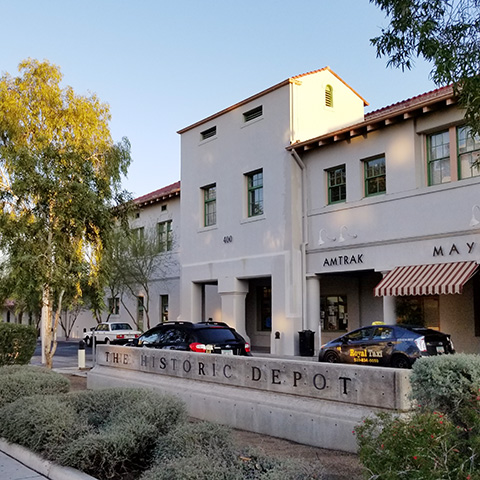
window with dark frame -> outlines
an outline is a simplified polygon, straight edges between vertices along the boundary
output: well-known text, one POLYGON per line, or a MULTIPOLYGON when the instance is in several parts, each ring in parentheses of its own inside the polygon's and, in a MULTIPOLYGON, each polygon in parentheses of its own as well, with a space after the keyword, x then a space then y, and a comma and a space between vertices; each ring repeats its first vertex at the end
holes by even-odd
POLYGON ((217 132, 217 130, 216 126, 214 126, 200 133, 201 139, 201 140, 205 140, 212 137, 216 136, 217 132))
POLYGON ((450 161, 450 149, 449 130, 444 131, 427 136, 427 151, 428 173, 428 181, 430 186, 446 183, 451 181, 450 161))
POLYGON ((160 295, 160 299, 161 317, 161 322, 163 323, 168 321, 169 319, 168 313, 169 311, 169 299, 168 295, 160 295))
POLYGON ((347 297, 344 295, 328 295, 320 297, 320 303, 321 325, 322 331, 344 331, 348 330, 348 320, 347 297))
POLYGON ((472 135, 471 128, 466 126, 457 127, 457 137, 459 178, 462 179, 474 177, 480 175, 480 167, 479 163, 480 157, 480 136, 476 135, 472 135))
POLYGON ((332 169, 327 170, 328 186, 328 203, 332 204, 346 201, 346 169, 345 165, 341 165, 332 169))
POLYGON ((381 156, 373 159, 364 160, 365 196, 372 196, 386 193, 386 166, 385 157, 381 156))
POLYGON ((248 111, 244 113, 243 114, 244 121, 245 123, 250 121, 263 115, 263 107, 262 105, 248 111))
POLYGON ((214 184, 203 188, 204 204, 204 226, 206 227, 216 225, 216 184, 214 184))
POLYGON ((160 253, 170 251, 172 250, 173 241, 172 226, 172 219, 167 221, 157 223, 157 232, 158 250, 160 253))
POLYGON ((113 298, 109 298, 108 301, 108 310, 111 315, 119 315, 120 311, 120 301, 119 297, 115 297, 113 298))
POLYGON ((248 216, 251 217, 262 215, 264 213, 263 192, 263 170, 258 170, 247 175, 248 191, 248 216))

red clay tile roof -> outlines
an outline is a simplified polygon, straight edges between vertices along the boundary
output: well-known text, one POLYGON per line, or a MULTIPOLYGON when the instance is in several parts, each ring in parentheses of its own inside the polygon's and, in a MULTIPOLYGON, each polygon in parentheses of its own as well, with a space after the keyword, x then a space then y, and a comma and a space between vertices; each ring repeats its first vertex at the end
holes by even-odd
POLYGON ((388 106, 366 114, 363 122, 348 126, 338 130, 301 142, 295 143, 287 147, 287 150, 308 150, 348 139, 355 136, 366 134, 367 132, 381 128, 413 116, 417 116, 431 111, 436 108, 457 103, 452 85, 443 87, 434 90, 388 106))
POLYGON ((180 195, 180 181, 164 187, 160 189, 149 193, 139 197, 133 200, 133 203, 138 206, 146 206, 146 205, 166 200, 170 198, 175 197, 180 195))

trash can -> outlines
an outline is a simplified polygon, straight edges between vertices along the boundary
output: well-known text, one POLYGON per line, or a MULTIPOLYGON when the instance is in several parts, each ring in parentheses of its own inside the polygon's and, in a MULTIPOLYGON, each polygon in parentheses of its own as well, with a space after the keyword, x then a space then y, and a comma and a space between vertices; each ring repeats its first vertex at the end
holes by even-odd
POLYGON ((314 331, 308 330, 304 330, 299 332, 299 352, 300 356, 314 356, 314 331))

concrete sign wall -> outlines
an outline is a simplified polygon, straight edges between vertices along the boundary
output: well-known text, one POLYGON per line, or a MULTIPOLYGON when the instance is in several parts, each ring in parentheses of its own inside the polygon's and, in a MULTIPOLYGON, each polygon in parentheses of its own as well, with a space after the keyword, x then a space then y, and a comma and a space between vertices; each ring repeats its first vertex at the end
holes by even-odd
POLYGON ((152 349, 101 345, 97 347, 97 364, 88 374, 88 388, 95 389, 122 386, 151 388, 178 396, 186 403, 189 414, 197 418, 229 425, 233 427, 279 437, 314 446, 356 452, 356 441, 351 432, 363 419, 375 412, 387 410, 399 412, 409 410, 409 371, 367 366, 332 364, 268 358, 227 356, 152 349))
POLYGON ((97 355, 97 364, 102 365, 200 381, 294 395, 386 409, 405 410, 409 409, 409 371, 384 368, 307 362, 226 355, 201 354, 179 351, 107 346, 98 348, 97 355))

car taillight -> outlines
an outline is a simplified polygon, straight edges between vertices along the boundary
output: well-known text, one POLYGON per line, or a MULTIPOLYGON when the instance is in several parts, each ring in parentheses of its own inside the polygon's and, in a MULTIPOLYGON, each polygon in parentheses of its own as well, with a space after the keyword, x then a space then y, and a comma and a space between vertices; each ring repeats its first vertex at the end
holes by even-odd
POLYGON ((139 338, 140 336, 140 334, 135 334, 135 338, 139 338))
POLYGON ((245 343, 245 351, 246 353, 250 353, 251 349, 250 345, 249 343, 245 343))
POLYGON ((191 343, 189 346, 190 350, 194 352, 201 353, 205 353, 206 351, 206 345, 201 343, 191 343))
POLYGON ((124 339, 125 337, 125 336, 121 334, 117 334, 116 337, 118 339, 124 339))
POLYGON ((414 341, 420 351, 427 351, 427 349, 424 336, 417 338, 414 341))

